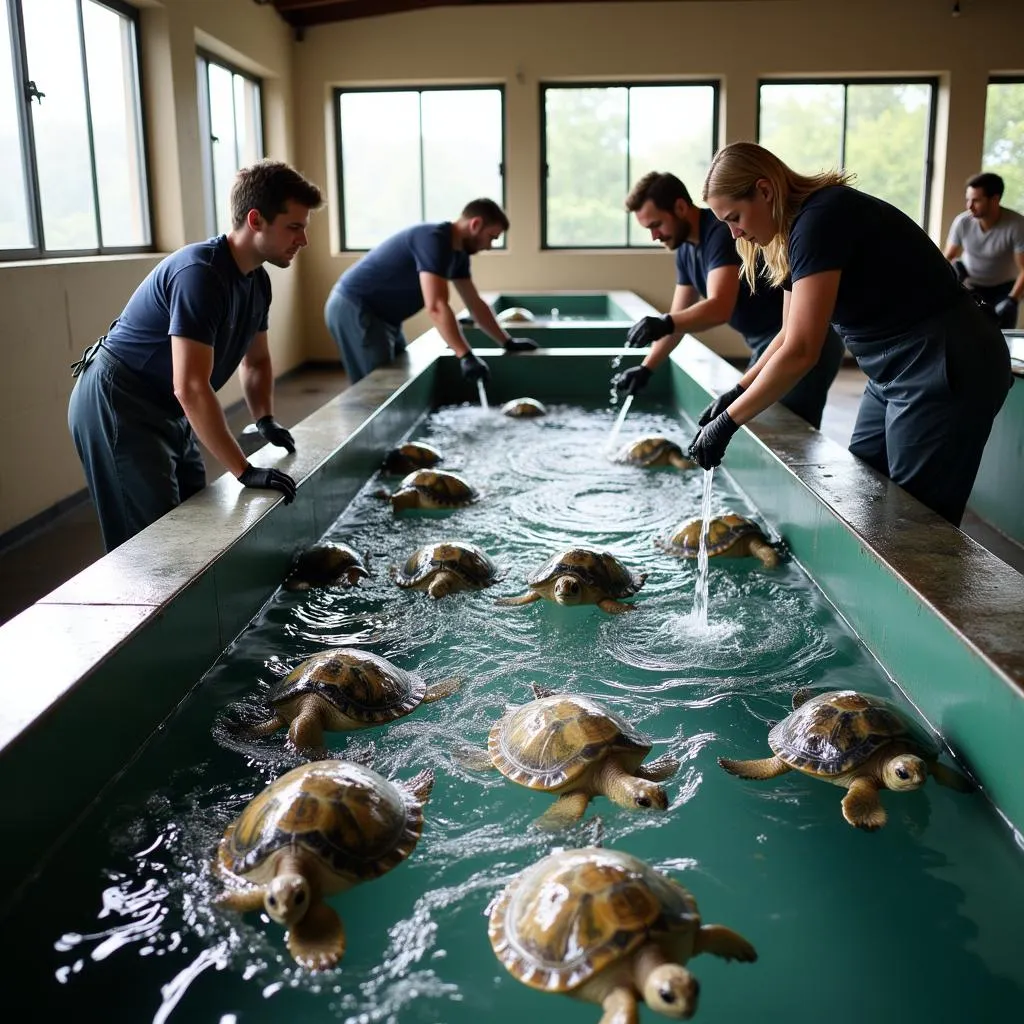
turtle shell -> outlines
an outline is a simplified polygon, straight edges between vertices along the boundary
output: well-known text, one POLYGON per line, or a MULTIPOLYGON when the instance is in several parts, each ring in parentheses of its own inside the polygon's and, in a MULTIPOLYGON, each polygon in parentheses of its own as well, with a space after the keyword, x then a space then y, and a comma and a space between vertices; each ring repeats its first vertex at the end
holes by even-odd
POLYGON ((457 506, 470 504, 478 498, 478 492, 466 480, 457 474, 441 470, 421 469, 408 474, 402 481, 399 490, 413 489, 421 492, 433 503, 440 506, 457 506))
POLYGON ((652 743, 625 719, 590 698, 577 695, 556 695, 541 698, 511 711, 491 727, 488 742, 488 750, 495 767, 509 779, 530 788, 547 791, 556 791, 580 778, 594 763, 614 753, 627 755, 622 765, 628 769, 638 766, 652 749, 652 743))
POLYGON ((383 464, 383 470, 390 474, 407 474, 421 468, 431 468, 443 460, 442 454, 433 446, 424 442, 410 441, 390 450, 386 455, 383 464))
POLYGON ((523 307, 508 307, 497 313, 496 318, 497 322, 502 323, 532 323, 536 321, 536 317, 530 310, 523 307))
POLYGON ((267 697, 270 706, 277 707, 311 693, 316 694, 331 704, 340 715, 368 726, 389 722, 409 714, 422 702, 428 686, 422 677, 399 668, 384 658, 365 650, 354 648, 334 648, 316 654, 305 660, 272 687, 267 697))
POLYGON ((501 413, 506 416, 514 418, 533 418, 547 415, 547 409, 542 403, 535 399, 526 397, 510 400, 502 405, 501 413))
POLYGON ((650 466, 659 460, 667 457, 669 453, 675 453, 681 457, 685 457, 680 446, 664 437, 660 436, 648 436, 627 444, 622 447, 616 457, 616 461, 627 463, 644 467, 650 466))
POLYGON ((497 568, 488 555, 475 545, 459 542, 444 542, 424 546, 416 550, 407 560, 403 567, 395 572, 395 582, 399 587, 412 588, 424 585, 427 581, 441 571, 449 571, 460 577, 468 588, 478 589, 492 586, 498 579, 497 568))
MULTIPOLYGON (((709 525, 707 544, 708 556, 721 555, 742 537, 755 534, 767 542, 768 538, 758 525, 748 518, 732 513, 726 513, 712 518, 709 525)), ((698 517, 681 524, 671 539, 670 546, 676 552, 688 558, 698 557, 702 519, 698 517)))
POLYGON ((602 971, 613 966, 651 940, 676 933, 695 932, 702 925, 696 900, 686 889, 636 857, 618 850, 587 848, 556 851, 521 872, 498 897, 491 909, 488 932, 496 956, 513 976, 532 988, 555 993, 571 992, 602 971))
POLYGON ((300 553, 284 585, 288 590, 299 590, 322 586, 334 586, 349 583, 350 570, 359 578, 368 577, 369 573, 361 556, 348 545, 334 543, 316 545, 300 553))
POLYGON ((634 595, 640 590, 646 577, 630 572, 612 553, 579 547, 565 550, 554 556, 529 576, 527 582, 533 588, 542 587, 558 576, 573 575, 586 585, 594 588, 610 597, 618 599, 634 595))
POLYGON ((912 751, 927 761, 933 760, 940 754, 937 741, 890 702, 880 697, 851 690, 826 692, 810 698, 771 729, 768 740, 772 751, 792 767, 812 774, 829 777, 843 775, 857 769, 882 748, 891 743, 909 744, 912 751))
POLYGON ((257 884, 266 884, 275 876, 274 854, 285 848, 299 848, 316 856, 340 887, 380 876, 411 855, 422 830, 422 805, 411 792, 364 766, 340 760, 325 760, 306 764, 287 772, 256 796, 226 832, 218 854, 221 864, 236 875, 257 884))

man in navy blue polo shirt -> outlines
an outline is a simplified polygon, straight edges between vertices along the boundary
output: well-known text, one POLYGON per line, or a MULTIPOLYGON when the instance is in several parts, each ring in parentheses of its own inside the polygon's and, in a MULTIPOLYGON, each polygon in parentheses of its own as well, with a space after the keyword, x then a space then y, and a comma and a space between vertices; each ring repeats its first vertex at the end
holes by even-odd
POLYGON ((90 347, 73 369, 77 381, 69 401, 69 425, 98 514, 105 547, 109 552, 205 486, 205 470, 196 438, 246 487, 276 489, 290 504, 296 493, 295 481, 281 470, 251 466, 231 432, 216 394, 238 368, 244 397, 259 431, 270 443, 295 452, 293 437, 273 416, 273 373, 267 331, 272 286, 264 262, 286 269, 305 244, 310 211, 322 205, 321 190, 283 162, 263 161, 238 172, 231 191, 232 229, 228 234, 183 247, 161 261, 144 279, 106 335, 90 347))
POLYGON ((463 376, 470 382, 490 377, 487 364, 472 352, 449 304, 449 281, 453 284, 476 324, 509 353, 533 350, 538 345, 528 338, 511 338, 496 321, 490 308, 480 297, 470 277, 470 256, 490 249, 499 236, 510 228, 507 216, 494 201, 484 198, 470 201, 455 222, 427 223, 409 227, 385 240, 340 276, 328 298, 324 310, 326 324, 338 347, 345 370, 353 384, 406 349, 401 323, 425 308, 442 338, 459 358, 463 376))
MULTIPOLYGON (((695 207, 684 183, 671 173, 651 172, 638 181, 625 201, 627 210, 634 213, 640 226, 650 231, 652 238, 676 254, 677 284, 669 314, 644 317, 631 328, 626 341, 629 347, 653 346, 641 365, 624 371, 616 380, 618 390, 634 392, 645 386, 654 370, 665 361, 685 333, 694 333, 727 323, 742 335, 752 354, 748 365, 752 365, 780 331, 782 322, 783 290, 760 283, 753 294, 739 273, 741 260, 728 227, 716 219, 711 210, 695 207)), ((782 399, 782 403, 817 429, 820 425, 828 390, 841 364, 845 346, 831 328, 816 366, 782 399)), ((740 392, 732 389, 712 404, 712 409, 727 397, 726 407, 740 392)))

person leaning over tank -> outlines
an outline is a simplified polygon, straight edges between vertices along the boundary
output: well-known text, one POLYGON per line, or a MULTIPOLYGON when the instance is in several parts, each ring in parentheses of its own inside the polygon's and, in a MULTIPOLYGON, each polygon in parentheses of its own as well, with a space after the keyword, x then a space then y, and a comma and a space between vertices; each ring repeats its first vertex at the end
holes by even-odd
POLYGON ((277 469, 252 467, 233 436, 216 393, 238 368, 244 398, 261 434, 271 443, 294 453, 294 438, 273 416, 273 371, 267 333, 272 286, 264 262, 286 269, 304 245, 310 212, 322 204, 321 190, 286 164, 267 160, 238 171, 231 192, 232 229, 228 234, 185 246, 162 260, 140 284, 106 335, 89 348, 73 369, 76 381, 69 404, 68 423, 98 515, 105 548, 109 552, 205 486, 205 469, 196 438, 245 486, 280 491, 289 504, 297 493, 294 479, 277 469))
POLYGON ((847 174, 831 171, 811 176, 799 175, 772 153, 752 142, 727 145, 715 155, 703 187, 703 197, 736 238, 746 279, 753 289, 758 255, 764 255, 767 283, 785 288, 782 331, 735 387, 708 406, 689 453, 705 470, 719 464, 735 431, 784 395, 818 362, 826 325, 831 321, 868 378, 849 449, 956 526, 961 520, 994 418, 1012 382, 1007 345, 997 325, 961 285, 939 249, 915 222, 887 202, 849 187, 847 174))
POLYGON ((991 307, 1001 329, 1014 329, 1017 324, 1019 303, 1024 292, 1024 216, 1000 204, 1004 186, 1003 178, 993 173, 981 173, 968 180, 966 190, 966 209, 954 219, 948 235, 945 255, 952 263, 960 280, 991 307))
POLYGON ((538 344, 527 338, 513 339, 498 325, 490 308, 480 297, 470 277, 470 256, 489 249, 510 224, 506 215, 496 202, 482 197, 467 204, 455 222, 427 223, 407 227, 382 242, 340 276, 325 303, 325 322, 334 340, 350 382, 355 383, 377 367, 388 363, 407 348, 401 323, 425 308, 438 332, 460 360, 462 375, 471 382, 489 379, 489 368, 471 349, 450 306, 448 284, 450 280, 477 324, 509 354, 536 349, 538 344))
MULTIPOLYGON (((697 332, 727 323, 742 335, 752 354, 747 367, 752 366, 778 333, 782 323, 783 289, 764 285, 754 291, 739 272, 741 261, 729 228, 718 220, 710 209, 695 207, 684 183, 671 173, 650 172, 638 181, 625 201, 626 209, 635 214, 637 222, 676 256, 676 286, 669 314, 643 317, 633 325, 627 337, 627 347, 653 346, 641 365, 626 370, 615 379, 617 390, 633 393, 646 385, 651 375, 667 358, 686 332, 697 332)), ((828 326, 817 364, 781 399, 781 403, 817 429, 820 425, 829 387, 836 376, 845 351, 837 334, 828 326)))

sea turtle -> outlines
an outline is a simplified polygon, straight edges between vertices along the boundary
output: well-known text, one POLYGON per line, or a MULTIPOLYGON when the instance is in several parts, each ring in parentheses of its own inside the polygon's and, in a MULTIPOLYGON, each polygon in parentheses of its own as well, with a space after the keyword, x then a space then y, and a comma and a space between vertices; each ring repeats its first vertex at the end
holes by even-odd
POLYGON ((702 924, 696 900, 687 889, 640 859, 622 851, 590 847, 556 851, 520 872, 495 900, 490 912, 488 934, 496 957, 516 979, 540 991, 564 994, 602 1006, 601 1024, 639 1024, 638 1004, 645 1002, 654 1011, 674 1019, 689 1019, 697 1009, 699 983, 684 965, 697 954, 710 953, 727 960, 753 962, 758 958, 754 947, 743 936, 725 926, 702 924))
POLYGON ((523 307, 508 307, 497 313, 496 318, 497 322, 502 324, 513 323, 532 323, 536 322, 536 316, 529 310, 523 307))
POLYGON ((297 963, 314 971, 334 967, 345 953, 346 938, 341 919, 323 898, 385 874, 413 852, 423 828, 422 810, 435 780, 429 768, 406 782, 392 782, 366 767, 339 759, 307 763, 286 773, 258 794, 227 829, 218 847, 214 869, 226 886, 217 903, 240 912, 264 910, 273 920, 287 928, 287 947, 297 963))
POLYGON ((546 408, 540 401, 527 397, 509 400, 501 406, 501 414, 513 418, 534 418, 544 416, 548 413, 546 408))
POLYGON ((263 738, 288 724, 290 741, 297 750, 322 752, 324 731, 349 731, 383 724, 408 715, 422 702, 432 702, 451 695, 458 689, 460 679, 453 677, 429 686, 419 674, 399 668, 383 657, 362 649, 339 647, 314 654, 273 685, 266 698, 274 713, 269 719, 245 729, 247 736, 263 738))
POLYGON ((495 604, 510 606, 526 605, 545 597, 562 605, 595 604, 607 613, 618 614, 633 610, 633 606, 623 603, 620 599, 632 596, 640 590, 648 573, 634 573, 624 567, 612 554, 588 548, 578 547, 565 550, 555 555, 527 578, 530 589, 526 594, 498 599, 495 604))
POLYGON ((560 798, 536 822, 539 828, 561 829, 582 818, 590 798, 599 794, 628 809, 667 809, 669 797, 658 783, 675 775, 680 762, 668 753, 645 765, 641 764, 652 748, 652 742, 619 715, 590 697, 571 694, 555 694, 534 685, 538 699, 509 711, 490 729, 487 751, 463 748, 459 757, 465 765, 479 770, 496 769, 509 779, 531 789, 557 794, 560 798))
POLYGON ((775 756, 756 760, 717 759, 720 765, 732 774, 751 779, 770 779, 793 769, 848 789, 842 801, 843 816, 852 826, 873 831, 885 825, 887 815, 879 800, 879 789, 905 791, 920 788, 930 774, 941 784, 965 792, 973 788, 970 782, 956 771, 937 762, 940 750, 936 740, 886 699, 852 690, 821 692, 805 689, 793 695, 794 711, 772 728, 767 740, 775 756))
POLYGON ((431 510, 442 510, 466 506, 478 500, 478 492, 467 481, 457 474, 441 470, 421 469, 408 474, 402 481, 397 491, 391 494, 386 491, 378 491, 377 496, 390 500, 395 512, 412 509, 431 510))
POLYGON ((347 545, 336 543, 317 544, 300 553, 283 585, 285 589, 292 591, 303 591, 315 587, 328 587, 345 585, 357 586, 360 579, 370 575, 364 560, 356 551, 347 545))
POLYGON ((384 472, 393 475, 404 475, 419 469, 430 468, 443 461, 443 456, 435 447, 424 442, 416 441, 407 441, 401 445, 388 451, 385 456, 382 468, 384 472))
MULTIPOLYGON (((707 549, 709 557, 746 557, 752 555, 760 560, 766 568, 775 568, 779 563, 779 553, 756 523, 742 516, 732 513, 724 513, 711 519, 708 530, 707 549)), ((680 524, 668 544, 662 544, 663 549, 674 555, 694 559, 698 557, 702 519, 698 517, 680 524)))
POLYGON ((394 581, 401 588, 423 590, 431 597, 437 599, 462 590, 481 589, 491 586, 499 580, 497 568, 487 554, 475 545, 454 541, 426 545, 416 550, 407 560, 401 569, 393 570, 394 581))
POLYGON ((670 466, 683 470, 695 468, 697 464, 684 456, 681 447, 663 436, 647 436, 627 444, 622 447, 615 457, 615 461, 646 468, 670 466))

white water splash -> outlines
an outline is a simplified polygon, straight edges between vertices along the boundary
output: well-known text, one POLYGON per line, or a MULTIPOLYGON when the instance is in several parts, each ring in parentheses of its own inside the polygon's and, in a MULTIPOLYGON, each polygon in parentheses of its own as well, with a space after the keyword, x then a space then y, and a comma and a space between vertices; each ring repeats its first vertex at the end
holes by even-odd
POLYGON ((698 571, 695 583, 693 607, 690 616, 692 623, 702 631, 708 631, 708 558, 707 541, 711 514, 714 468, 705 471, 701 513, 701 524, 698 554, 698 571))
POLYGON ((608 452, 614 452, 624 420, 631 406, 634 396, 630 393, 625 399, 621 410, 613 426, 606 448, 608 452))
POLYGON ((482 379, 478 379, 477 384, 480 403, 481 407, 486 410, 490 408, 486 392, 484 381, 482 379))

